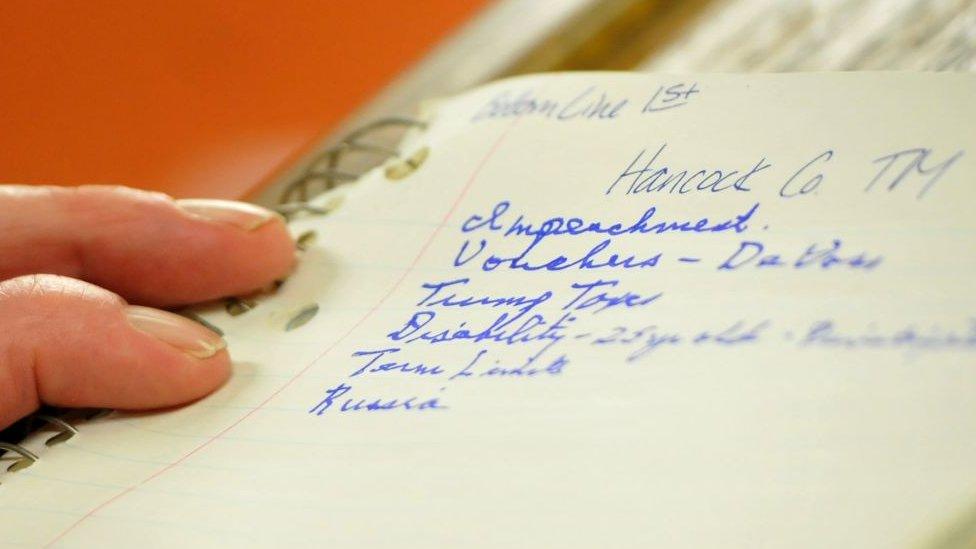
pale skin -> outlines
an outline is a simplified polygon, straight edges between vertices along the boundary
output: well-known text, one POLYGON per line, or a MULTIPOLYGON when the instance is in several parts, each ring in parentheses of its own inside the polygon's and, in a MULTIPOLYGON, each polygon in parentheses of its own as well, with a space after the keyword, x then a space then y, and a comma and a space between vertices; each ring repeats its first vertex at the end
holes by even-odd
POLYGON ((63 407, 89 407, 135 410, 164 408, 193 402, 219 388, 231 374, 231 359, 219 335, 162 309, 252 292, 288 275, 295 265, 294 244, 281 218, 264 208, 228 201, 176 201, 163 195, 119 187, 97 186, 70 188, 0 185, 0 430, 45 404, 63 407))

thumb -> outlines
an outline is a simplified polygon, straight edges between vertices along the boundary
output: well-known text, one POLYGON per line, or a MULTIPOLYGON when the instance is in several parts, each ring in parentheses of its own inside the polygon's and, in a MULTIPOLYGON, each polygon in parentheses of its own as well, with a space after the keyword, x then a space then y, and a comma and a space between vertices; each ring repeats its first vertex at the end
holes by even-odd
POLYGON ((37 409, 41 403, 65 407, 99 407, 129 409, 147 409, 177 405, 200 398, 220 386, 229 377, 230 361, 220 336, 190 320, 161 310, 127 305, 119 296, 93 285, 69 278, 50 275, 34 275, 16 278, 0 283, 0 405, 0 429, 37 409))

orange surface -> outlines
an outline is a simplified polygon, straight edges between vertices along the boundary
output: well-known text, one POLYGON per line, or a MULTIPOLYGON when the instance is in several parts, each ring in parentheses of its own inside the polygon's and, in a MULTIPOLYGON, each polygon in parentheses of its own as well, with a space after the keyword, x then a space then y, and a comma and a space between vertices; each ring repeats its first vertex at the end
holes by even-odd
POLYGON ((50 0, 11 0, 0 7, 0 183, 113 183, 160 190, 179 196, 241 197, 268 178, 281 164, 330 128, 480 8, 487 0, 425 0, 421 2, 371 0, 191 1, 157 2, 50 0))

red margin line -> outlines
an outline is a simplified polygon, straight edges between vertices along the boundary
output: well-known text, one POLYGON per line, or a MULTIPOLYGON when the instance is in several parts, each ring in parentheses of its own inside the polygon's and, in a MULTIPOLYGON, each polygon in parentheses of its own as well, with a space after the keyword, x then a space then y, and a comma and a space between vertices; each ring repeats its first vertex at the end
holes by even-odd
POLYGON ((478 164, 437 226, 424 243, 418 253, 396 281, 374 305, 338 339, 284 384, 259 404, 228 426, 197 446, 177 460, 162 468, 138 483, 128 487, 90 510, 84 515, 63 530, 44 547, 50 547, 60 541, 85 521, 135 490, 160 477, 228 433, 261 409, 306 373, 309 369, 343 342, 370 318, 399 288, 414 269, 457 210, 483 169, 515 126, 519 118, 515 118, 506 130, 498 137, 478 164))

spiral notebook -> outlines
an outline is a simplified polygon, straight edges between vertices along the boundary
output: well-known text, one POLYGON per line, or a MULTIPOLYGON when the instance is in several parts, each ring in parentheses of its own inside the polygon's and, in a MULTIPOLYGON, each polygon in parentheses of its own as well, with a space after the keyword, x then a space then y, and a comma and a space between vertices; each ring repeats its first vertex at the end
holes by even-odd
POLYGON ((871 73, 734 75, 575 73, 510 78, 424 107, 416 120, 392 119, 355 134, 313 164, 282 198, 302 255, 298 270, 277 289, 185 313, 224 332, 236 364, 233 379, 213 396, 181 409, 142 414, 47 410, 25 423, 0 460, 0 544, 23 546, 646 547, 852 547, 965 546, 976 528, 976 216, 976 76, 956 74, 871 73), (381 164, 353 182, 342 161, 352 151, 376 155, 381 164), (409 130, 396 151, 373 145, 370 132, 389 125, 409 130))

